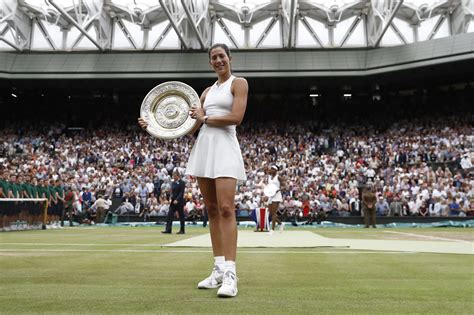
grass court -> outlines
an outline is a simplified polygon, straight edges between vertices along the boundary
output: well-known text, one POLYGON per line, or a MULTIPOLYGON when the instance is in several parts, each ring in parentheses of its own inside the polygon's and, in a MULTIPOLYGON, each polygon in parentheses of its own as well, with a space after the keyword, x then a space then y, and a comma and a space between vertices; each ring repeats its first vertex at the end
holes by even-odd
MULTIPOLYGON (((185 235, 162 235, 160 226, 150 227, 80 227, 35 231, 8 232, 0 233, 0 314, 40 313, 49 314, 251 314, 462 314, 474 314, 474 255, 354 250, 343 248, 240 248, 238 252, 237 271, 239 279, 239 296, 232 299, 217 298, 215 290, 197 290, 196 283, 208 275, 213 261, 211 248, 194 247, 184 248, 162 247, 167 244, 208 233, 208 229, 197 226, 188 226, 185 235)), ((331 238, 376 239, 407 239, 428 240, 432 238, 472 242, 474 238, 473 230, 469 228, 410 228, 398 229, 322 228, 309 231, 331 238)), ((238 230, 252 230, 241 226, 238 230)), ((289 231, 301 229, 289 227, 289 231)))

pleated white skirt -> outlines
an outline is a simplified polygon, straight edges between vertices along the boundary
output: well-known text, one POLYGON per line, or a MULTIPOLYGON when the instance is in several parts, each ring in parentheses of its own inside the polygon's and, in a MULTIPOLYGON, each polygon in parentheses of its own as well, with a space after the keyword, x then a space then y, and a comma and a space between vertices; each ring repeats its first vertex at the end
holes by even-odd
POLYGON ((227 127, 211 127, 203 125, 191 151, 185 174, 197 177, 202 177, 215 179, 221 177, 230 177, 239 180, 246 180, 244 164, 239 144, 236 135, 235 128, 227 127))

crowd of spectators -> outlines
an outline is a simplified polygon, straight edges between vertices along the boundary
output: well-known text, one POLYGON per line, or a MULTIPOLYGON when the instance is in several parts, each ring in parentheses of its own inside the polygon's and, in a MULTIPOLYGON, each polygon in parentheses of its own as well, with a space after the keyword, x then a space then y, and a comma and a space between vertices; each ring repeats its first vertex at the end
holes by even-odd
MULTIPOLYGON (((280 176, 284 182, 284 200, 280 206, 282 215, 311 217, 321 213, 332 216, 360 215, 360 188, 369 182, 376 186, 378 201, 376 208, 378 216, 459 216, 472 215, 474 208, 474 178, 472 164, 474 156, 474 130, 470 118, 456 115, 439 118, 400 120, 382 129, 373 125, 334 121, 329 125, 317 121, 248 123, 238 127, 238 135, 246 167, 248 179, 239 183, 236 199, 237 215, 247 216, 254 209, 264 204, 263 190, 267 179, 266 171, 273 163, 280 166, 280 176)), ((169 196, 172 170, 177 170, 184 174, 187 159, 194 140, 194 136, 187 136, 177 141, 164 141, 153 138, 133 124, 120 128, 109 126, 72 130, 61 124, 45 124, 41 126, 16 122, 6 124, 0 134, 0 198, 48 197, 52 204, 62 202, 67 191, 70 195, 69 200, 76 214, 97 210, 97 201, 101 196, 100 208, 110 208, 110 201, 114 202, 113 210, 120 215, 139 214, 146 221, 150 216, 165 215, 169 208, 169 196)), ((195 178, 186 177, 186 214, 197 219, 203 210, 203 201, 195 178)))

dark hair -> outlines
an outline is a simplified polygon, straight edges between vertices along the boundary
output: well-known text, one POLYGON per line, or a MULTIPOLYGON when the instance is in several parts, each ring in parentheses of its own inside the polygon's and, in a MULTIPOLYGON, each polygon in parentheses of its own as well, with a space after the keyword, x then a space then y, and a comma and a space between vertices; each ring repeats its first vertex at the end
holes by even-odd
POLYGON ((213 49, 217 48, 221 47, 220 48, 224 49, 224 50, 228 57, 230 56, 230 50, 228 46, 226 44, 222 43, 215 43, 215 44, 211 46, 208 50, 209 60, 210 58, 210 54, 213 49))

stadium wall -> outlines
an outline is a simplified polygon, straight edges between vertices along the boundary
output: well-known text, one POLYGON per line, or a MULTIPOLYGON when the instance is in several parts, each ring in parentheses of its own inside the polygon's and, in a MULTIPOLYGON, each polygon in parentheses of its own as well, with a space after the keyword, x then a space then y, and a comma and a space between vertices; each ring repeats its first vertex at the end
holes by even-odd
MULTIPOLYGON (((456 222, 460 222, 460 223, 473 220, 473 216, 459 217, 450 216, 448 217, 434 217, 412 216, 386 216, 380 217, 379 215, 376 219, 377 224, 390 224, 394 223, 403 224, 415 224, 419 223, 432 224, 449 221, 456 222)), ((134 214, 126 215, 117 216, 117 222, 123 223, 124 222, 149 222, 166 223, 167 216, 149 216, 146 221, 138 215, 132 215, 134 214)), ((324 220, 337 223, 355 225, 359 224, 364 225, 364 216, 355 216, 343 217, 331 216, 324 220)), ((254 221, 253 216, 236 216, 237 222, 254 221)), ((292 217, 284 222, 298 222, 296 223, 301 224, 309 220, 310 219, 306 217, 300 217, 295 221, 292 217)), ((187 222, 192 222, 194 220, 186 219, 187 222)), ((314 221, 313 225, 317 225, 316 221, 314 221)), ((196 221, 197 222, 203 221, 201 219, 196 221)))

